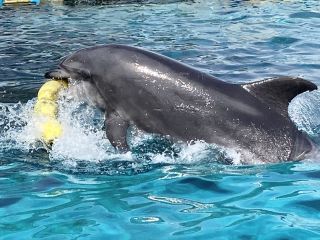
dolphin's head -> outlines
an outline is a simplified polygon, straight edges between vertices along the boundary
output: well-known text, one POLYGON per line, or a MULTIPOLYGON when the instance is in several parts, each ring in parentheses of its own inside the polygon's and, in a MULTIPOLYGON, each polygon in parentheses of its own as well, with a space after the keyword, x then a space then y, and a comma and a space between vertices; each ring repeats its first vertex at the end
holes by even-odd
POLYGON ((104 111, 106 108, 105 99, 102 97, 91 78, 90 70, 85 66, 84 62, 86 62, 85 59, 81 59, 76 53, 70 56, 63 59, 62 60, 57 68, 49 71, 45 73, 45 78, 49 79, 53 79, 64 80, 71 82, 69 85, 68 95, 69 94, 76 99, 82 101, 86 102, 90 105, 96 106, 104 111))
POLYGON ((88 59, 81 57, 82 55, 76 53, 66 57, 61 60, 59 65, 57 69, 54 69, 49 71, 45 73, 45 78, 66 80, 71 79, 79 81, 90 81, 91 77, 90 71, 88 68, 89 65, 84 63, 88 62, 88 59))

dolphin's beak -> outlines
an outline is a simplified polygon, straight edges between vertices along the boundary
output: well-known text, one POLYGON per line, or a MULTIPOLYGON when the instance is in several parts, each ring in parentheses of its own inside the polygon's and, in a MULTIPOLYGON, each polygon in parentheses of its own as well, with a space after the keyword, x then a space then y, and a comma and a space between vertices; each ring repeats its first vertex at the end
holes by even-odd
POLYGON ((44 76, 46 77, 44 78, 51 79, 64 80, 68 80, 70 78, 70 74, 63 69, 59 68, 60 69, 56 69, 46 72, 44 76))

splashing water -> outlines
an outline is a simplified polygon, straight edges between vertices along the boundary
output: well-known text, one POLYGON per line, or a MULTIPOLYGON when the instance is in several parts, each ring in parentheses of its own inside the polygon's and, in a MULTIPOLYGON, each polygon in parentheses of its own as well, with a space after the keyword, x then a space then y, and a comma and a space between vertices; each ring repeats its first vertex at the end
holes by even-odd
MULTIPOLYGON (((40 162, 32 157, 25 160, 38 164, 43 164, 55 167, 59 169, 74 172, 80 172, 120 174, 131 172, 139 172, 152 169, 158 165, 182 164, 193 165, 215 163, 240 164, 240 157, 233 149, 223 149, 211 144, 200 141, 188 143, 173 143, 167 138, 152 134, 147 134, 132 126, 128 133, 128 141, 132 151, 122 154, 116 151, 105 136, 103 113, 97 109, 82 102, 73 100, 66 90, 59 99, 59 111, 58 118, 63 128, 63 135, 55 141, 45 160, 40 162)), ((2 154, 9 152, 18 152, 22 155, 41 153, 39 159, 44 157, 43 145, 38 141, 40 133, 34 120, 33 109, 36 99, 32 99, 25 104, 0 104, 1 148, 2 154)), ((302 94, 293 100, 289 108, 289 114, 298 127, 307 133, 319 142, 320 120, 313 114, 320 115, 319 97, 319 90, 314 92, 302 94)))
POLYGON ((320 106, 320 90, 310 92, 306 92, 302 94, 295 97, 289 106, 289 115, 296 124, 299 129, 306 132, 310 136, 318 143, 320 143, 320 110, 319 112, 320 106))
POLYGON ((51 150, 46 149, 44 145, 39 141, 40 135, 33 113, 33 109, 36 99, 32 99, 25 104, 1 104, 0 113, 2 129, 1 144, 1 150, 3 153, 13 151, 17 151, 21 154, 31 154, 41 153, 39 158, 43 157, 45 153, 44 149, 48 150, 48 156, 45 161, 38 161, 39 159, 29 158, 23 160, 34 163, 42 164, 64 170, 75 172, 106 173, 118 173, 139 172, 148 170, 158 165, 177 164, 197 164, 222 162, 230 164, 233 158, 233 163, 238 163, 237 157, 234 151, 222 149, 214 145, 199 141, 187 143, 173 143, 167 138, 152 134, 147 134, 139 130, 133 126, 129 129, 128 136, 128 141, 132 151, 122 154, 116 151, 105 136, 103 113, 97 109, 80 101, 76 101, 70 97, 68 91, 64 91, 61 95, 58 102, 59 106, 58 120, 62 123, 63 135, 53 143, 51 150))

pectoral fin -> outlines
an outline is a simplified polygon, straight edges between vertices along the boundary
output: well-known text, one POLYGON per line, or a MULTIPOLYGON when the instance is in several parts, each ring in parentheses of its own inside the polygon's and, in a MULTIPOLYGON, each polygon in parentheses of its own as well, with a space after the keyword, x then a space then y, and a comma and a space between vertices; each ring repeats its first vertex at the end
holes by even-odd
POLYGON ((113 146, 121 151, 128 151, 129 149, 128 145, 126 140, 127 130, 129 126, 129 122, 125 119, 120 116, 116 111, 112 111, 112 112, 106 114, 106 118, 105 121, 107 138, 108 138, 110 142, 113 146))

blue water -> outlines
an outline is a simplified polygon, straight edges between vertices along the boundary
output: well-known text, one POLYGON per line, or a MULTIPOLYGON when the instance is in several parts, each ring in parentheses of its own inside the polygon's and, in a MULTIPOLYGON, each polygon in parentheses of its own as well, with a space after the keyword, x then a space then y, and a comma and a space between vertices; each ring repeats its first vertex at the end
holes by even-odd
MULTIPOLYGON (((295 1, 146 1, 142 3, 131 1, 114 1, 110 4, 93 4, 93 2, 79 1, 73 4, 45 3, 38 6, 19 6, 0 8, 0 239, 223 239, 320 239, 320 156, 298 162, 247 166, 222 164, 230 158, 237 162, 237 155, 230 149, 224 149, 201 142, 193 144, 173 144, 160 136, 148 135, 132 127, 128 137, 133 151, 126 154, 116 153, 104 135, 103 116, 98 110, 82 103, 61 98, 59 117, 63 122, 64 134, 53 146, 51 151, 47 152, 35 140, 36 134, 32 121, 32 111, 37 91, 44 81, 43 73, 56 66, 60 58, 83 47, 109 43, 120 43, 143 47, 184 62, 229 82, 248 82, 279 75, 300 76, 320 85, 320 4, 317 0, 295 1)), ((315 142, 320 142, 320 92, 304 93, 293 100, 289 109, 290 115, 299 128, 308 133, 315 142)))

